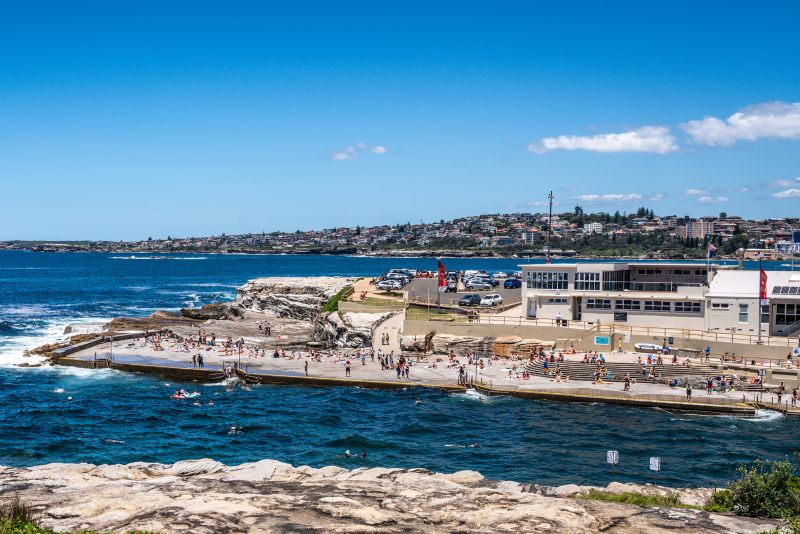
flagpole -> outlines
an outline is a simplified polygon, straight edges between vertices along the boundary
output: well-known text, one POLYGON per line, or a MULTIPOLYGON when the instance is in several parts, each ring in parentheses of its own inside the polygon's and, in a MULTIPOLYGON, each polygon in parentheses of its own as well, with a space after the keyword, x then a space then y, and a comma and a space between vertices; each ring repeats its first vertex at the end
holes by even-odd
POLYGON ((757 312, 757 317, 758 335, 757 344, 760 345, 762 344, 761 319, 761 308, 762 286, 762 257, 763 256, 759 255, 759 264, 758 287, 757 312))

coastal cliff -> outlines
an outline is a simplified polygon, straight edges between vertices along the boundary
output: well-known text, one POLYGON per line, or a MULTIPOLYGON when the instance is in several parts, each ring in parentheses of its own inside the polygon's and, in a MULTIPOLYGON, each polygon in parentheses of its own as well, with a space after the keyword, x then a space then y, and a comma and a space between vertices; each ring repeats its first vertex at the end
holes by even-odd
MULTIPOLYGON (((473 470, 440 475, 423 469, 361 468, 350 470, 333 466, 317 469, 306 466, 296 467, 270 459, 230 467, 209 459, 183 461, 172 465, 140 463, 124 465, 50 464, 26 468, 0 467, 0 494, 13 495, 33 507, 42 525, 59 531, 85 529, 106 532, 119 532, 134 529, 164 533, 273 532, 363 532, 386 533, 417 532, 442 533, 457 532, 660 533, 680 529, 688 533, 755 533, 773 528, 770 522, 692 510, 634 506, 569 498, 589 490, 578 486, 551 488, 488 480, 473 470)), ((705 489, 686 493, 689 499, 702 500, 705 489)), ((617 484, 618 488, 630 489, 634 486, 617 484)), ((650 492, 667 491, 650 487, 650 492)))

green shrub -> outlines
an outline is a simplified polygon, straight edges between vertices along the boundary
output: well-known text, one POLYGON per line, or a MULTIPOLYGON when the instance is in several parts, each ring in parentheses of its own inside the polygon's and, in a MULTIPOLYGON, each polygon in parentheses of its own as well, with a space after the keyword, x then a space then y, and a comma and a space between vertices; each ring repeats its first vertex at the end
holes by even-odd
POLYGON ((322 308, 322 312, 333 312, 338 310, 338 305, 340 300, 346 296, 352 290, 352 286, 348 285, 339 291, 328 300, 322 308))
POLYGON ((22 522, 33 522, 35 514, 32 509, 26 504, 20 501, 19 497, 16 495, 10 499, 0 503, 0 518, 11 522, 21 521, 22 522))
POLYGON ((737 514, 752 517, 782 518, 789 514, 794 516, 800 508, 800 479, 796 474, 796 467, 790 461, 767 462, 757 461, 750 467, 741 467, 737 472, 737 478, 731 482, 728 492, 717 492, 712 499, 712 504, 725 506, 737 514))
POLYGON ((595 490, 590 490, 588 494, 580 498, 610 502, 614 502, 645 507, 654 506, 677 508, 698 508, 691 505, 682 504, 682 492, 678 491, 672 491, 665 495, 650 495, 633 492, 625 492, 617 493, 595 490))

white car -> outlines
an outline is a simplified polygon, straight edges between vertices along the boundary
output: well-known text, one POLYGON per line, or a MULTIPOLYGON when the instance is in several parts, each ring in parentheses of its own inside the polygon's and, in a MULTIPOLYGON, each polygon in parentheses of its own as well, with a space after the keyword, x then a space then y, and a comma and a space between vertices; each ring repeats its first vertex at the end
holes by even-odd
POLYGON ((400 289, 403 285, 397 280, 388 279, 390 280, 385 280, 381 281, 376 284, 376 288, 380 290, 384 290, 388 291, 393 290, 400 289))
POLYGON ((480 306, 496 306, 501 305, 503 301, 501 295, 494 293, 496 294, 490 294, 486 295, 482 298, 480 302, 480 306))
POLYGON ((508 278, 508 274, 504 272, 497 272, 492 275, 492 277, 495 279, 504 279, 508 278))

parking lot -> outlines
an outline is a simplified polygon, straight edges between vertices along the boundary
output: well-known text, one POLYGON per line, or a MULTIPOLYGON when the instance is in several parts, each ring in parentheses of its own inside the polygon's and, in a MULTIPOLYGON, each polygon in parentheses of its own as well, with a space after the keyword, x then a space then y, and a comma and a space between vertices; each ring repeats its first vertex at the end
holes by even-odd
MULTIPOLYGON (((441 296, 441 304, 452 305, 457 305, 458 301, 463 295, 475 293, 482 296, 487 294, 494 293, 500 294, 503 300, 503 305, 521 303, 521 289, 504 289, 503 284, 504 280, 500 280, 500 285, 491 290, 477 291, 470 291, 464 290, 462 284, 459 285, 460 290, 456 293, 443 293, 441 296)), ((437 278, 415 278, 402 289, 407 292, 409 300, 424 300, 429 297, 433 302, 437 300, 438 282, 437 278)))

